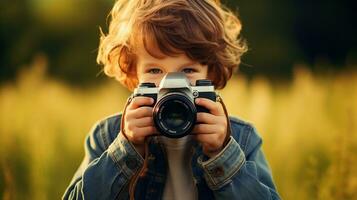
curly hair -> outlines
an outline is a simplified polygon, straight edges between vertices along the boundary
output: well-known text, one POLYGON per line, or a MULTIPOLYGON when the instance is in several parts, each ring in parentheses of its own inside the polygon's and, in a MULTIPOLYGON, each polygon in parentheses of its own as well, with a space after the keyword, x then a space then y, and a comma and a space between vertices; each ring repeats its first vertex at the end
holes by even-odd
POLYGON ((240 37, 241 23, 237 16, 227 9, 220 5, 219 0, 117 0, 110 13, 109 33, 105 35, 100 28, 101 35, 97 59, 98 63, 103 65, 105 74, 116 79, 130 90, 134 89, 138 83, 136 68, 137 58, 135 52, 135 48, 139 43, 143 44, 147 52, 152 56, 157 57, 150 48, 150 44, 154 43, 164 55, 173 56, 183 52, 191 59, 195 61, 208 66, 208 78, 210 78, 217 89, 223 89, 227 82, 231 77, 234 69, 238 68, 242 55, 248 50, 245 41, 240 37))

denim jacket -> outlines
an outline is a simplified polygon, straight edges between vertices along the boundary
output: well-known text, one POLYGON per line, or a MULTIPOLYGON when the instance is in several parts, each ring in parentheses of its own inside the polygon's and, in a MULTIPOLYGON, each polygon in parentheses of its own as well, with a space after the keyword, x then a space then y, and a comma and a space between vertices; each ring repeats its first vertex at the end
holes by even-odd
MULTIPOLYGON (((194 145, 192 149, 193 154, 191 164, 194 180, 198 194, 198 199, 206 200, 211 199, 221 199, 228 200, 241 199, 245 200, 252 199, 280 199, 273 181, 271 171, 261 149, 262 140, 257 133, 253 126, 237 118, 230 117, 231 129, 231 137, 229 141, 222 151, 217 155, 209 159, 202 154, 202 147, 198 144, 194 145)), ((85 156, 82 162, 65 193, 62 199, 129 199, 129 195, 128 188, 130 179, 142 166, 144 161, 141 155, 137 152, 132 143, 127 140, 120 132, 120 128, 121 114, 115 114, 97 122, 93 127, 86 138, 85 143, 85 156)), ((148 169, 146 175, 138 180, 135 191, 135 199, 162 199, 165 184, 166 176, 167 163, 165 159, 166 155, 162 144, 158 142, 158 136, 154 136, 149 139, 148 169)))

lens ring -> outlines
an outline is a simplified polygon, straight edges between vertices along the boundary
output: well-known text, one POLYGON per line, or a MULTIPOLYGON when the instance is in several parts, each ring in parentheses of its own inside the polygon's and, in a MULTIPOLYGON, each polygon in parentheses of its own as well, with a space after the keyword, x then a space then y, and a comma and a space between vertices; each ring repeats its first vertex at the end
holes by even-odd
POLYGON ((193 102, 189 98, 183 94, 178 92, 170 92, 158 100, 153 109, 153 116, 154 122, 159 132, 164 135, 171 138, 179 138, 189 134, 192 130, 196 122, 196 115, 197 111, 195 106, 193 102))

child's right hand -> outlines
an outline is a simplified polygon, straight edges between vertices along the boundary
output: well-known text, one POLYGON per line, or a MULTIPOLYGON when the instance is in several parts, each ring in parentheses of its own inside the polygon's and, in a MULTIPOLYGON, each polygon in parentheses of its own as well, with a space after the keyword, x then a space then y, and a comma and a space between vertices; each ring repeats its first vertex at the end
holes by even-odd
POLYGON ((154 135, 157 131, 154 125, 152 114, 153 107, 150 107, 154 102, 153 98, 140 96, 133 98, 129 105, 127 106, 124 118, 124 131, 126 136, 128 140, 132 142, 141 155, 144 156, 144 141, 146 137, 150 135, 154 135))

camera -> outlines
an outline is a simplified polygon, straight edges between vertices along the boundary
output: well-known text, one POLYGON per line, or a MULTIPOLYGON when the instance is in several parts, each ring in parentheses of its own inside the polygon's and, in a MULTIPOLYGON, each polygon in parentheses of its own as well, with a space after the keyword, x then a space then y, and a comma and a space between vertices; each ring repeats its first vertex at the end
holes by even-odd
POLYGON ((133 97, 142 96, 150 97, 154 99, 153 110, 153 121, 158 131, 163 135, 170 138, 180 138, 189 134, 196 123, 196 118, 197 112, 210 112, 205 108, 195 104, 195 98, 206 98, 216 102, 216 94, 211 80, 205 79, 197 80, 195 86, 192 86, 183 72, 174 72, 172 73, 167 73, 161 81, 159 87, 156 87, 155 83, 148 82, 140 83, 138 87, 134 90, 133 97))

